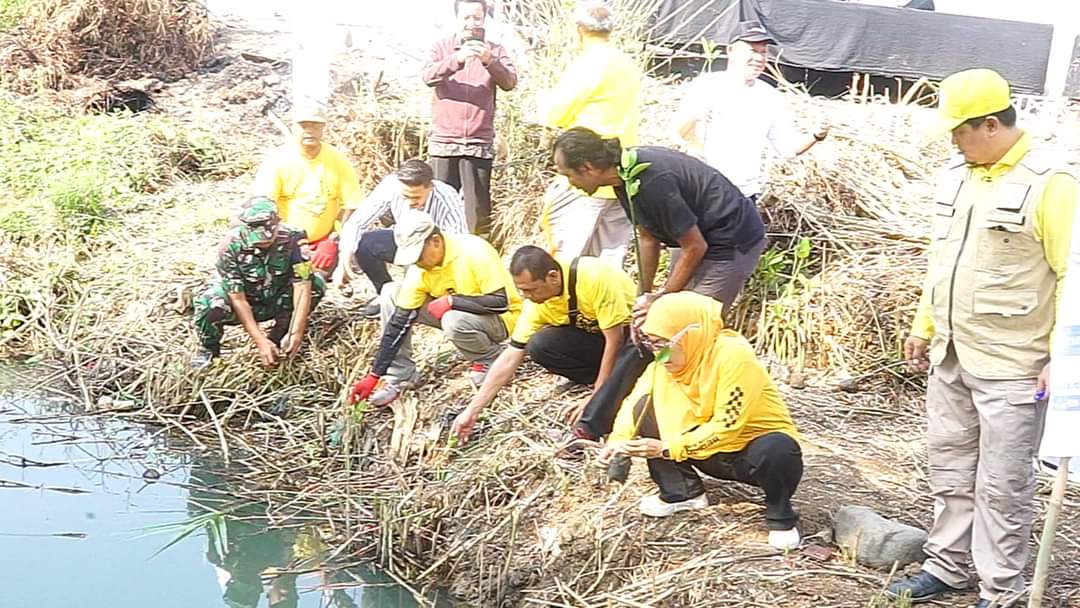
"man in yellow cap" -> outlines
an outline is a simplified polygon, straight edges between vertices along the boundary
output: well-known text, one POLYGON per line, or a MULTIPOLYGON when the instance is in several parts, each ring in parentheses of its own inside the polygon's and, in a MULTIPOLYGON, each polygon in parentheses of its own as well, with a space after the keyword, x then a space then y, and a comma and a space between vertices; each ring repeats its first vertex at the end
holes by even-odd
POLYGON ((925 549, 928 557, 920 573, 892 585, 887 592, 894 597, 908 596, 917 603, 967 586, 969 556, 980 581, 977 608, 1012 605, 1025 588, 1023 571, 1028 560, 1034 486, 1033 462, 1048 382, 1050 341, 1064 279, 1078 191, 1076 179, 1057 167, 1058 156, 1045 154, 1017 124, 1008 83, 992 70, 978 69, 956 73, 941 82, 938 115, 941 131, 948 131, 964 159, 949 164, 938 179, 928 271, 913 326, 903 351, 913 371, 931 370, 927 395, 929 481, 935 504, 934 521, 925 549))
POLYGON ((334 147, 323 141, 326 119, 323 109, 313 105, 299 108, 293 114, 293 133, 295 140, 274 150, 268 155, 257 173, 254 190, 256 195, 265 196, 276 203, 280 219, 291 228, 305 231, 311 266, 329 276, 338 262, 338 220, 344 221, 362 201, 362 194, 356 174, 348 159, 334 147))

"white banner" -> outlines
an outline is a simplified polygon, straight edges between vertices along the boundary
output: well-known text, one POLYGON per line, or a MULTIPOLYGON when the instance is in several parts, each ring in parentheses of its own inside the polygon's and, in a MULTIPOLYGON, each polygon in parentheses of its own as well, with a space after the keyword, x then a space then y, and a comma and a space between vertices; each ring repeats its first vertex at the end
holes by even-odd
POLYGON ((1048 409, 1044 434, 1039 454, 1044 457, 1080 457, 1080 221, 1074 221, 1069 260, 1064 289, 1057 314, 1057 325, 1052 351, 1048 409))

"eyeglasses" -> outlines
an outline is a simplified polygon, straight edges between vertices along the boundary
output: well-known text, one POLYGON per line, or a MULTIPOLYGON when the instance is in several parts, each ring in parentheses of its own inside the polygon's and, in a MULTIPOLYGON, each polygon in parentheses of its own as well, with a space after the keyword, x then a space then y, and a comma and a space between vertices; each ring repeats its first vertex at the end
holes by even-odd
POLYGON ((657 353, 672 346, 672 341, 660 338, 655 338, 651 337, 646 334, 642 334, 640 337, 642 344, 649 350, 654 353, 657 353))

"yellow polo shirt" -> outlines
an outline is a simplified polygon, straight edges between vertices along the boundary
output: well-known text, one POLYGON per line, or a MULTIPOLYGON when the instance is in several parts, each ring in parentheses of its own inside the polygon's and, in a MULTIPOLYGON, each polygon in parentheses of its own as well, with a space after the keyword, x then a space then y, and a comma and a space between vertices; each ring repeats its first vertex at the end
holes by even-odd
POLYGON ((255 182, 255 194, 265 196, 276 202, 281 221, 296 229, 305 230, 310 241, 320 240, 331 234, 342 209, 356 209, 363 198, 355 171, 346 157, 331 145, 324 142, 318 155, 313 159, 304 158, 296 144, 289 144, 276 149, 269 154, 258 171, 255 182))
MULTIPOLYGON (((1034 211, 1034 233, 1036 238, 1042 241, 1046 260, 1057 276, 1055 303, 1060 307, 1070 248, 1073 224, 1079 191, 1076 178, 1066 173, 1057 173, 1050 178, 1034 211)), ((997 178, 1010 171, 1031 149, 1031 136, 1026 132, 998 162, 990 166, 974 166, 966 181, 980 181, 985 177, 997 178)), ((923 289, 910 333, 914 336, 929 340, 935 333, 932 317, 933 308, 929 289, 923 289)))
MULTIPOLYGON (((632 280, 624 271, 595 257, 580 257, 577 265, 576 282, 577 311, 584 317, 596 321, 601 330, 609 329, 629 322, 637 290, 632 280)), ((563 293, 538 304, 530 300, 524 302, 522 313, 512 332, 511 343, 519 348, 524 346, 536 331, 548 326, 564 326, 569 324, 569 281, 571 260, 559 260, 563 278, 563 293)))
POLYGON ((442 264, 428 271, 413 264, 407 270, 397 298, 397 307, 408 310, 420 309, 429 298, 438 298, 448 294, 457 294, 467 296, 479 296, 496 292, 505 288, 509 303, 508 311, 500 315, 509 332, 514 327, 522 308, 522 300, 515 287, 509 272, 495 249, 485 240, 475 235, 442 233, 445 244, 445 255, 442 264))

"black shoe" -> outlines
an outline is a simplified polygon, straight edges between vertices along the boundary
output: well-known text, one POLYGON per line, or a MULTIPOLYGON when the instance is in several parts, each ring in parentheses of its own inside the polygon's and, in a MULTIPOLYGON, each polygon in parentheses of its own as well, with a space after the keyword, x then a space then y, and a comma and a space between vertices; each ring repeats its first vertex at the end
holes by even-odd
POLYGON ((376 319, 380 317, 381 309, 379 299, 380 298, 376 297, 366 303, 362 312, 363 317, 369 319, 376 319))
POLYGON ((896 599, 905 596, 909 597, 912 603, 921 603, 929 601, 941 594, 961 590, 950 586, 928 572, 922 571, 910 577, 895 582, 889 586, 885 592, 886 596, 892 599, 896 599))
POLYGON ((196 354, 192 359, 190 363, 191 368, 196 371, 200 371, 206 369, 211 365, 213 358, 217 356, 217 353, 207 348, 200 347, 196 354))

